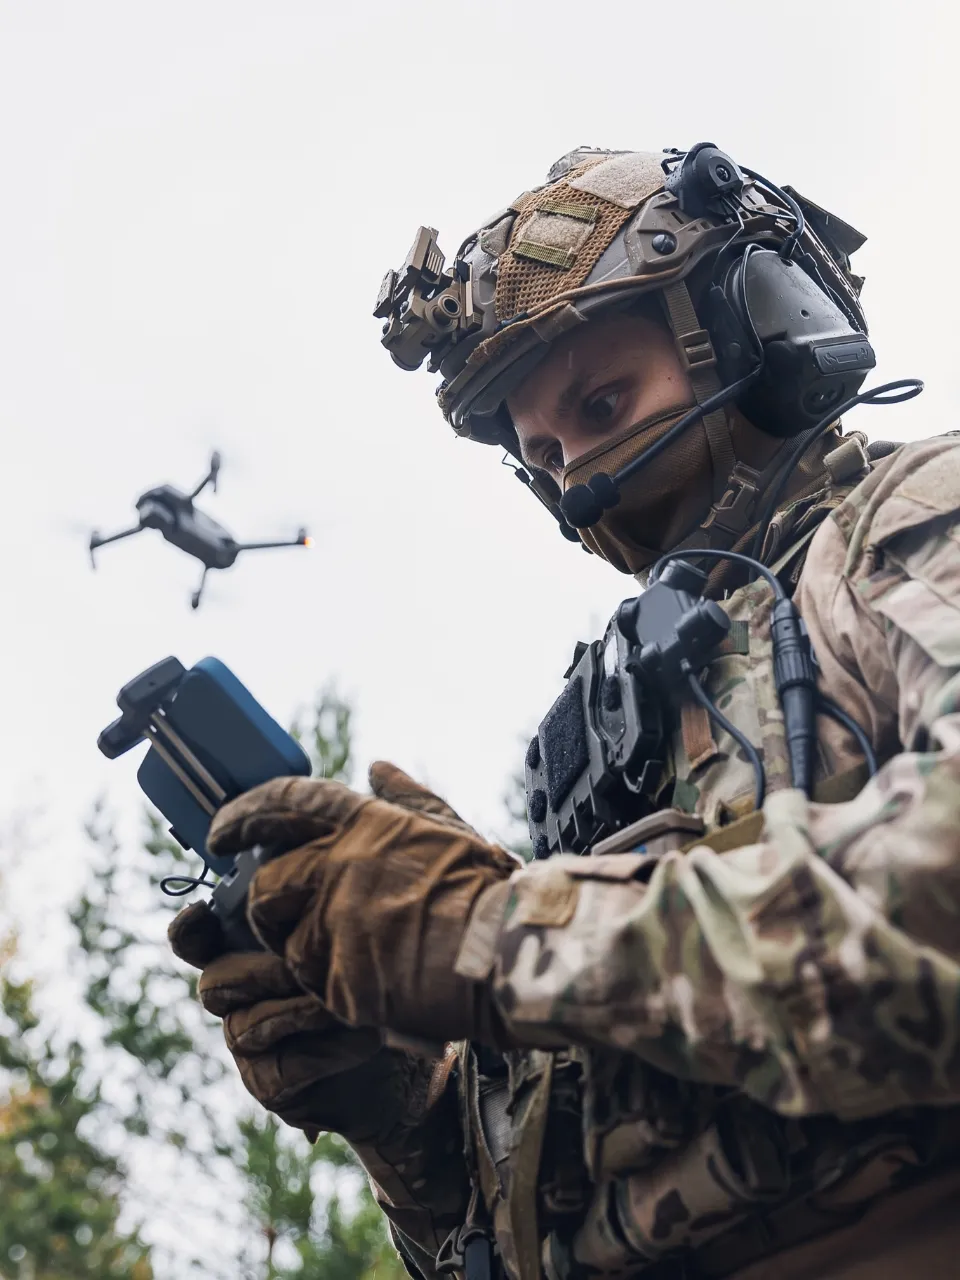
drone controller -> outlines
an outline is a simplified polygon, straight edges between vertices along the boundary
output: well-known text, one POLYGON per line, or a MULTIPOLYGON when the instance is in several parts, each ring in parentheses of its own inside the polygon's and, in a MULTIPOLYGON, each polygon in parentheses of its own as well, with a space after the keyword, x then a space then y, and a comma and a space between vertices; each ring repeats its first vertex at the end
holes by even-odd
POLYGON ((678 559, 640 596, 623 602, 600 640, 577 646, 564 689, 544 718, 526 751, 525 776, 529 829, 535 857, 543 859, 559 852, 586 853, 598 843, 653 813, 656 793, 662 776, 666 716, 672 695, 714 655, 730 628, 730 619, 715 602, 701 598, 707 575, 678 559))
POLYGON ((140 674, 122 688, 116 700, 122 714, 99 735, 98 748, 112 760, 145 740, 151 745, 136 775, 143 791, 171 824, 171 834, 184 848, 197 850, 208 869, 220 877, 209 904, 220 921, 228 947, 233 950, 261 949, 245 921, 246 891, 255 870, 272 855, 259 847, 232 857, 216 857, 207 852, 206 843, 211 817, 224 802, 274 777, 311 774, 310 760, 297 742, 259 704, 234 674, 217 658, 207 657, 188 670, 174 657, 166 658, 140 674))

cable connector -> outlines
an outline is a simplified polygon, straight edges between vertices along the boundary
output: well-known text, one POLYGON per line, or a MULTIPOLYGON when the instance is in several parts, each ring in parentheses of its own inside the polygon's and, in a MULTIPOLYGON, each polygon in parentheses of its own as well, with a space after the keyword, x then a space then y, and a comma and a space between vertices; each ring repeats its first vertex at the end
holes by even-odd
POLYGON ((811 645, 805 624, 792 600, 782 597, 774 606, 770 620, 775 684, 783 715, 786 742, 791 768, 791 784, 809 796, 812 790, 816 742, 815 706, 817 695, 816 669, 811 645))

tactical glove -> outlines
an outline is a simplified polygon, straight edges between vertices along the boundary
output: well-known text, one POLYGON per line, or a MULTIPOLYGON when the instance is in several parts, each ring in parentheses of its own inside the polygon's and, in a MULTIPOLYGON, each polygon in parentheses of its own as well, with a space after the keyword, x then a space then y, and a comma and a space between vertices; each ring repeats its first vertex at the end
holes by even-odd
POLYGON ((210 826, 209 849, 221 857, 258 845, 291 849, 258 869, 249 891, 248 918, 255 933, 272 952, 281 957, 300 987, 316 995, 324 1008, 352 1027, 383 1029, 436 1042, 468 1038, 503 1046, 505 1036, 484 984, 457 975, 455 964, 464 929, 477 900, 488 887, 507 879, 519 865, 509 853, 482 840, 447 806, 393 766, 377 763, 370 772, 376 795, 364 798, 337 782, 299 778, 275 779, 223 806, 210 826))
POLYGON ((377 1030, 349 1028, 330 1014, 314 996, 303 991, 279 956, 265 952, 224 954, 220 926, 204 901, 187 907, 170 923, 169 938, 176 955, 201 970, 197 993, 207 1011, 223 1019, 226 1044, 237 1063, 245 1088, 264 1106, 292 1126, 303 1129, 312 1140, 322 1131, 339 1133, 354 1144, 378 1146, 391 1140, 398 1129, 416 1126, 427 1109, 430 1084, 439 1063, 382 1046, 377 1030))

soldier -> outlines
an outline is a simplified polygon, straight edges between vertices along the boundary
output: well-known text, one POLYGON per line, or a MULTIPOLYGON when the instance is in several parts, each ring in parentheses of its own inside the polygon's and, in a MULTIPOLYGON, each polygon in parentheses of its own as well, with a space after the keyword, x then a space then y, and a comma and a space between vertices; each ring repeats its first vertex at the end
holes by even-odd
POLYGON ((521 866, 392 765, 374 764, 367 798, 337 783, 298 779, 269 783, 224 806, 209 842, 220 855, 261 843, 289 850, 256 873, 248 918, 266 951, 225 956, 205 905, 187 907, 170 929, 174 950, 199 968, 203 1004, 220 1017, 247 1089, 294 1127, 343 1134, 367 1169, 410 1273, 561 1280, 579 1276, 853 1278, 960 1274, 960 929, 960 441, 949 435, 906 446, 871 446, 836 421, 874 363, 849 257, 863 238, 834 216, 702 143, 688 154, 576 151, 467 240, 447 271, 432 232, 423 228, 401 273, 388 273, 377 307, 387 348, 402 367, 440 370, 439 404, 456 433, 506 448, 563 533, 641 582, 660 555, 678 548, 753 551, 798 604, 819 661, 819 685, 832 718, 819 716, 814 798, 795 785, 771 671, 771 585, 738 562, 712 561, 708 592, 736 624, 731 643, 700 680, 748 751, 688 699, 671 722, 657 801, 701 817, 707 834, 684 849, 555 857, 521 866), (754 816, 757 754, 766 770, 763 814, 754 816), (865 785, 857 767, 874 754, 881 768, 865 785))

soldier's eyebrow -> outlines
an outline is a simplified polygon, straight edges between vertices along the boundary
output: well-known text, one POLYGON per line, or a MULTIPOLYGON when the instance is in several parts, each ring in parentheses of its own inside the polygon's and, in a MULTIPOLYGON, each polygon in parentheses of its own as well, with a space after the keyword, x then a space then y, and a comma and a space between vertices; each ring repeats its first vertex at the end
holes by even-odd
POLYGON ((582 398, 586 378, 582 375, 578 375, 571 380, 557 398, 556 411, 559 417, 567 417, 578 409, 582 398))

